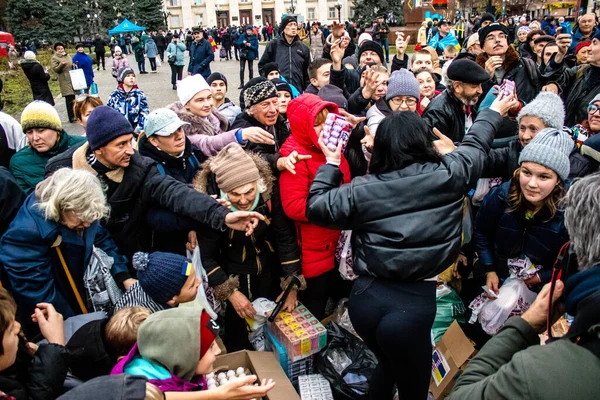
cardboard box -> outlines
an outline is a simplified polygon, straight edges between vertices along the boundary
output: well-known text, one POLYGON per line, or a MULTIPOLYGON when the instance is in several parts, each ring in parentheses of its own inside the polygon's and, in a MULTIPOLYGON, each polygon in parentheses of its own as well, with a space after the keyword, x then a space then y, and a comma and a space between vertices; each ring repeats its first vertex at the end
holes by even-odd
POLYGON ((277 360, 272 352, 267 352, 245 351, 245 350, 218 356, 214 364, 214 371, 236 369, 241 366, 248 369, 258 376, 258 380, 267 379, 271 379, 276 382, 276 386, 272 390, 268 392, 265 399, 270 400, 300 400, 300 398, 277 360))
POLYGON ((429 389, 436 400, 446 396, 454 385, 456 375, 468 362, 475 352, 475 348, 469 339, 465 335, 457 322, 455 320, 442 337, 435 347, 432 354, 432 377, 429 389))

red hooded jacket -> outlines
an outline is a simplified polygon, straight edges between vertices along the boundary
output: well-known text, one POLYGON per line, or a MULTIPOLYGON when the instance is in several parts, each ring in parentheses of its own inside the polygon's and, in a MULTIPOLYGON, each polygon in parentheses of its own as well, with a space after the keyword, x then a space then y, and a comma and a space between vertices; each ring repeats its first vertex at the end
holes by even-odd
MULTIPOLYGON (((333 103, 325 101, 313 94, 304 94, 289 103, 287 114, 290 125, 291 134, 280 150, 281 156, 287 156, 295 150, 300 154, 311 155, 311 159, 296 164, 295 175, 287 171, 282 172, 280 178, 280 189, 283 208, 288 217, 295 221, 296 228, 302 252, 303 275, 307 278, 316 277, 334 268, 334 260, 336 245, 340 235, 340 231, 323 228, 308 222, 306 215, 306 203, 310 187, 319 167, 326 163, 326 157, 322 152, 318 143, 318 137, 314 128, 314 122, 317 116, 323 109, 327 109, 331 112, 338 113, 338 107, 333 103)), ((344 175, 344 183, 350 182, 350 171, 348 163, 342 154, 340 169, 344 175)))

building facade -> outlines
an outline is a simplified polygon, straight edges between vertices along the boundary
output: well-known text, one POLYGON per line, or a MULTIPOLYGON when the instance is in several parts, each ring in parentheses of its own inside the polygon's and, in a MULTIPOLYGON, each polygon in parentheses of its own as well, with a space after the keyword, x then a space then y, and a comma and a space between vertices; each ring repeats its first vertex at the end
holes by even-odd
POLYGON ((262 26, 280 21, 283 15, 295 13, 300 21, 317 21, 328 24, 339 19, 343 21, 350 20, 353 14, 352 0, 246 0, 164 0, 163 3, 169 29, 185 29, 200 26, 204 27, 241 26, 251 24, 255 26, 262 26), (336 6, 341 5, 339 12, 336 6))

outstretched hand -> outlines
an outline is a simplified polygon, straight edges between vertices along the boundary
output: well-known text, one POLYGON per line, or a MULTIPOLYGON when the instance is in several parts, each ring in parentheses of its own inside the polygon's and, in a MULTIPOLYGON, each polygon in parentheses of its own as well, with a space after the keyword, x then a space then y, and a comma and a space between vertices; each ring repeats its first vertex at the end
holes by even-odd
POLYGON ((518 101, 516 97, 515 93, 509 94, 511 95, 506 96, 501 92, 496 98, 489 108, 499 113, 504 117, 507 115, 508 111, 513 108, 518 107, 518 101))
POLYGON ((237 211, 228 213, 225 218, 225 222, 228 227, 235 230, 241 231, 245 231, 247 236, 252 235, 260 220, 265 220, 265 217, 261 214, 256 212, 250 211, 237 211))
POLYGON ((301 155, 295 150, 286 157, 281 157, 277 162, 278 171, 282 171, 286 170, 293 174, 296 174, 295 166, 298 162, 310 159, 313 156, 309 155, 301 155))
POLYGON ((365 121, 367 117, 358 117, 343 110, 339 110, 340 114, 345 118, 347 122, 351 123, 354 129, 361 122, 365 121))
POLYGON ((244 377, 235 379, 215 389, 212 389, 215 395, 215 399, 240 400, 246 400, 265 397, 270 390, 274 388, 275 384, 271 379, 267 380, 263 379, 260 385, 254 387, 253 383, 257 381, 257 377, 254 375, 244 377))
POLYGON ((433 133, 438 139, 433 142, 433 146, 437 153, 443 156, 444 155, 450 153, 456 149, 456 147, 451 139, 446 136, 436 128, 433 128, 433 133))
POLYGON ((374 144, 374 136, 371 132, 369 128, 365 125, 364 129, 365 135, 363 139, 361 139, 360 143, 371 153, 372 153, 374 144))
POLYGON ((326 158, 327 162, 336 165, 340 165, 341 161, 341 157, 342 151, 343 141, 339 140, 335 151, 330 150, 324 142, 323 139, 323 132, 321 132, 319 136, 318 142, 322 151, 326 158))

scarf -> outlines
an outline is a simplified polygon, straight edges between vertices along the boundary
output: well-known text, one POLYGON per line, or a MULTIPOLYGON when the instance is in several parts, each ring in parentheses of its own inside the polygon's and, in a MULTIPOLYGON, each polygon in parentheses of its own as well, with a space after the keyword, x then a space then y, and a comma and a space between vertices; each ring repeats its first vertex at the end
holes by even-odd
POLYGON ((587 297, 600 290, 600 266, 594 266, 584 271, 576 273, 567 279, 565 286, 564 295, 566 299, 566 311, 571 315, 575 315, 577 311, 580 302, 587 297))

